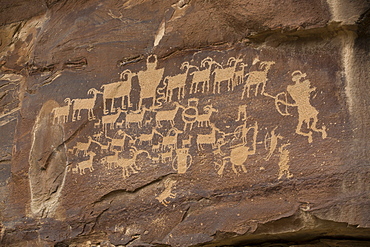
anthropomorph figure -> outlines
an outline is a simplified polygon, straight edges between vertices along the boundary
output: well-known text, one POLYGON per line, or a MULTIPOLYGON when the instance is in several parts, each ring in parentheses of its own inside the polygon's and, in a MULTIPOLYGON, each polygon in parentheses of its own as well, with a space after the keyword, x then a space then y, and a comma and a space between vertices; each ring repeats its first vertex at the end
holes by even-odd
POLYGON ((311 86, 310 81, 305 78, 306 74, 299 71, 294 71, 292 74, 292 81, 296 82, 294 85, 288 85, 287 90, 290 95, 294 101, 294 106, 297 106, 298 114, 299 115, 298 120, 298 124, 296 128, 296 133, 308 137, 308 142, 310 143, 312 142, 312 130, 313 131, 321 133, 324 140, 327 136, 326 129, 325 125, 320 129, 317 128, 318 116, 317 118, 319 112, 311 105, 310 100, 310 94, 316 90, 316 88, 311 86), (311 131, 305 132, 301 131, 303 123, 306 123, 307 127, 311 131))
POLYGON ((326 127, 323 125, 321 129, 317 128, 318 116, 318 111, 311 105, 310 101, 312 92, 316 91, 316 87, 311 87, 310 81, 306 78, 305 80, 306 74, 298 70, 292 73, 292 80, 295 84, 287 86, 287 91, 288 93, 294 101, 294 103, 288 103, 286 92, 282 92, 274 96, 264 93, 263 95, 275 99, 275 106, 277 110, 281 115, 286 116, 292 116, 287 112, 286 108, 284 113, 279 107, 281 104, 287 106, 297 107, 298 113, 298 122, 295 133, 308 137, 308 142, 311 143, 312 141, 312 131, 321 133, 323 140, 327 137, 326 127), (302 131, 302 127, 305 122, 308 132, 302 131), (285 96, 282 100, 280 96, 285 96))

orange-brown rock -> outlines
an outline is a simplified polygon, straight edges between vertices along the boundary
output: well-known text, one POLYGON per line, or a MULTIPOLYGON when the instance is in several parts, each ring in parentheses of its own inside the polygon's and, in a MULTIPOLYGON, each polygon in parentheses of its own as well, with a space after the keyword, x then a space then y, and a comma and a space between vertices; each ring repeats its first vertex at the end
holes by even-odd
POLYGON ((38 2, 17 0, 0 3, 0 196, 1 244, 5 246, 235 246, 256 245, 365 246, 369 244, 369 141, 370 136, 369 91, 369 3, 365 1, 275 1, 195 0, 163 1, 145 0, 135 1, 59 0, 38 2))

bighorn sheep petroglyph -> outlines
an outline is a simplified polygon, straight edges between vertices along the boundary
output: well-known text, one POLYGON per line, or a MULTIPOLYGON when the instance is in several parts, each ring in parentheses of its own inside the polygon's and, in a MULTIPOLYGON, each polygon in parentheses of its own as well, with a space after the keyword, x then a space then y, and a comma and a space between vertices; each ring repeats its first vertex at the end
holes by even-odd
POLYGON ((234 86, 235 75, 235 71, 238 63, 242 62, 243 60, 238 58, 230 57, 227 63, 228 67, 222 68, 215 68, 213 72, 214 76, 214 80, 213 93, 216 93, 216 87, 217 89, 217 93, 220 93, 221 83, 221 82, 226 81, 227 81, 228 85, 228 91, 233 90, 234 86))
POLYGON ((80 118, 81 120, 80 111, 85 109, 88 110, 88 119, 91 120, 95 119, 95 117, 93 111, 94 106, 96 101, 97 94, 102 92, 100 92, 94 88, 92 88, 88 90, 88 94, 93 94, 93 98, 81 99, 74 99, 72 100, 73 104, 72 117, 72 121, 80 120, 80 118))
POLYGON ((53 118, 53 124, 59 123, 60 121, 60 119, 62 123, 66 123, 68 121, 68 117, 70 112, 70 107, 72 104, 72 102, 70 98, 67 98, 63 101, 68 104, 65 106, 57 107, 52 110, 53 118))
POLYGON ((264 69, 260 71, 252 71, 246 74, 246 76, 248 76, 246 83, 244 87, 242 95, 242 100, 244 98, 246 91, 247 93, 247 99, 249 96, 250 88, 252 85, 256 85, 255 92, 255 96, 257 96, 258 92, 259 85, 262 84, 261 94, 262 96, 265 91, 265 87, 268 79, 267 75, 272 65, 276 64, 275 63, 274 61, 269 61, 265 62, 261 62, 260 65, 260 69, 264 69))
POLYGON ((167 110, 157 111, 156 116, 156 123, 157 127, 162 127, 161 122, 162 121, 170 121, 172 128, 175 124, 174 120, 175 118, 179 108, 183 108, 181 109, 185 108, 178 103, 179 102, 174 102, 175 106, 175 108, 171 110, 167 110))
POLYGON ((167 101, 171 101, 171 99, 173 95, 174 90, 176 89, 180 90, 178 92, 177 100, 179 100, 184 97, 185 93, 185 89, 186 81, 190 68, 196 68, 196 67, 189 64, 189 62, 183 62, 180 69, 182 70, 186 68, 185 72, 183 73, 172 76, 166 76, 164 79, 164 83, 168 84, 167 85, 166 95, 167 101))
POLYGON ((214 61, 211 57, 208 57, 202 60, 200 68, 206 68, 202 70, 201 71, 198 67, 194 67, 198 70, 191 72, 190 75, 193 75, 192 83, 191 84, 190 93, 195 93, 197 92, 198 84, 203 83, 202 89, 202 93, 204 93, 206 89, 209 91, 210 77, 213 64, 221 68, 223 67, 218 63, 214 61))
POLYGON ((135 74, 131 72, 131 71, 127 69, 120 74, 120 77, 121 81, 111 83, 100 86, 103 90, 103 96, 104 114, 108 114, 110 112, 114 112, 114 100, 122 97, 121 106, 122 110, 124 107, 124 100, 127 95, 127 108, 131 106, 130 102, 131 82, 132 78, 135 74), (108 100, 112 100, 111 104, 110 111, 108 111, 107 102, 108 100))

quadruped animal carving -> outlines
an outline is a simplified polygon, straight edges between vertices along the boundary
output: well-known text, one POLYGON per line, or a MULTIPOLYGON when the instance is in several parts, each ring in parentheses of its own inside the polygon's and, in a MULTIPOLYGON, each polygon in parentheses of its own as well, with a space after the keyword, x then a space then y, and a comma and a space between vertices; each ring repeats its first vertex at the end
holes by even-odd
POLYGON ((210 85, 210 78, 211 74, 212 66, 215 65, 221 68, 223 67, 218 63, 214 61, 211 57, 206 57, 206 58, 202 60, 200 68, 204 68, 205 69, 201 70, 197 67, 196 68, 197 70, 190 73, 193 77, 190 90, 190 93, 196 93, 198 89, 198 84, 202 83, 203 81, 202 91, 200 92, 205 93, 206 90, 209 91, 210 85))
POLYGON ((78 168, 79 172, 80 176, 81 175, 85 174, 85 169, 89 169, 91 173, 94 169, 93 164, 93 158, 94 158, 96 154, 94 152, 90 151, 87 154, 89 158, 88 160, 83 161, 79 162, 76 166, 78 168))
POLYGON ((151 158, 150 154, 147 151, 143 150, 138 150, 134 147, 131 147, 130 150, 132 154, 132 157, 130 158, 121 158, 119 157, 117 161, 117 165, 122 168, 122 175, 124 179, 129 177, 131 174, 135 174, 139 172, 141 169, 136 163, 137 156, 141 154, 142 153, 146 153, 149 159, 150 158, 151 158))
POLYGON ((228 66, 224 68, 215 68, 213 72, 214 76, 214 80, 213 93, 216 93, 216 87, 217 89, 217 93, 220 93, 221 83, 221 82, 226 81, 228 86, 228 91, 233 90, 234 86, 235 76, 236 66, 237 68, 238 63, 242 62, 243 60, 239 58, 237 59, 234 57, 230 57, 227 63, 228 66))
POLYGON ((52 110, 53 118, 53 124, 56 124, 60 122, 62 123, 66 123, 68 121, 68 117, 70 112, 70 107, 72 104, 72 102, 70 98, 67 98, 63 101, 68 104, 65 106, 57 107, 52 110))
POLYGON ((108 114, 110 112, 114 112, 114 100, 120 98, 122 98, 121 105, 122 110, 124 107, 124 101, 125 97, 127 97, 128 105, 127 103, 127 108, 131 106, 130 99, 131 86, 131 82, 132 78, 135 74, 131 72, 131 71, 127 69, 120 74, 120 77, 121 81, 111 83, 102 85, 101 87, 103 90, 103 96, 104 114, 108 114), (108 110, 107 103, 108 99, 109 100, 113 101, 111 103, 110 111, 108 110))
POLYGON ((171 101, 172 97, 173 97, 173 93, 175 89, 176 89, 180 90, 178 91, 177 100, 179 100, 185 96, 185 88, 186 82, 189 72, 190 68, 196 68, 196 67, 189 64, 189 62, 183 62, 180 68, 182 70, 186 69, 184 73, 183 73, 172 76, 165 76, 164 81, 167 85, 166 95, 167 101, 171 101))
POLYGON ((165 183, 165 187, 164 191, 157 196, 156 199, 165 206, 168 206, 170 202, 168 199, 172 199, 176 197, 176 193, 173 193, 172 190, 176 182, 176 181, 171 180, 167 180, 165 183))
POLYGON ((263 84, 262 85, 261 94, 262 96, 265 91, 265 87, 268 79, 267 75, 272 65, 276 64, 275 63, 274 61, 268 61, 264 62, 260 62, 260 69, 264 69, 260 71, 252 71, 246 74, 247 78, 246 83, 244 87, 241 99, 244 99, 246 91, 247 93, 247 98, 249 98, 250 86, 255 85, 256 86, 255 91, 255 96, 257 96, 258 92, 259 85, 263 84))
POLYGON ((182 109, 185 108, 178 103, 179 102, 174 102, 175 106, 175 108, 171 110, 167 110, 157 111, 156 114, 155 118, 156 120, 156 126, 158 127, 162 127, 161 122, 162 121, 169 121, 172 127, 174 127, 175 123, 174 121, 177 113, 180 108, 182 109))
POLYGON ((72 100, 73 104, 72 117, 72 121, 80 120, 81 118, 80 111, 85 109, 88 110, 88 120, 92 120, 95 119, 95 115, 94 115, 93 111, 98 93, 102 93, 100 92, 94 88, 92 88, 88 90, 88 94, 93 94, 93 98, 81 99, 74 99, 72 100))
POLYGON ((206 127, 210 126, 210 119, 213 112, 218 112, 218 110, 214 108, 213 108, 212 104, 208 105, 207 105, 203 108, 205 112, 205 114, 198 115, 196 118, 196 120, 198 123, 198 127, 206 127))

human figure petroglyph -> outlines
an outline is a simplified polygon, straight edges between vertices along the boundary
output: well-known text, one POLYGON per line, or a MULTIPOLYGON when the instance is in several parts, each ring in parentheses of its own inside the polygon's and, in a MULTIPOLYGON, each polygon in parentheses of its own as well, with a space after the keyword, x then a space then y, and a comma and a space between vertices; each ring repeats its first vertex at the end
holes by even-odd
POLYGON ((125 125, 126 128, 129 128, 130 126, 130 124, 137 124, 139 128, 141 128, 145 113, 147 111, 145 107, 143 110, 134 111, 126 114, 125 125))
POLYGON ((244 105, 239 105, 238 108, 238 119, 237 117, 236 121, 243 121, 247 119, 247 105, 243 104, 244 105))
POLYGON ((183 62, 180 68, 182 70, 186 69, 184 73, 183 73, 172 76, 166 76, 164 79, 164 83, 168 84, 167 85, 166 96, 167 100, 165 101, 170 101, 173 96, 173 91, 176 89, 180 90, 178 92, 177 100, 179 100, 185 96, 185 90, 186 80, 190 69, 192 68, 196 68, 196 67, 189 64, 189 62, 183 62))
POLYGON ((176 150, 176 155, 174 159, 172 164, 172 168, 178 172, 178 174, 184 174, 189 168, 192 164, 192 157, 189 153, 189 148, 180 148, 176 150))
POLYGON ((228 66, 224 68, 215 68, 213 72, 214 76, 214 80, 213 93, 216 93, 216 87, 217 89, 217 93, 220 93, 221 83, 221 82, 226 81, 227 81, 228 85, 228 91, 233 90, 234 86, 235 75, 235 71, 238 63, 242 62, 243 60, 239 58, 237 59, 234 57, 230 57, 227 63, 228 66))
POLYGON ((260 69, 264 69, 260 71, 252 71, 246 74, 247 78, 246 83, 244 87, 241 99, 243 99, 245 95, 246 91, 247 93, 247 98, 249 98, 250 87, 255 84, 255 96, 257 96, 258 92, 259 85, 263 84, 262 85, 261 94, 262 96, 265 91, 265 87, 268 79, 267 75, 272 65, 276 64, 275 63, 274 61, 265 61, 260 63, 260 69))
POLYGON ((93 165, 93 158, 94 158, 96 154, 94 152, 90 151, 87 153, 89 158, 90 159, 83 161, 80 162, 75 166, 79 168, 78 169, 80 174, 81 175, 85 174, 85 169, 89 169, 91 173, 94 170, 93 165))
POLYGON ((88 94, 93 94, 93 98, 81 99, 74 99, 72 100, 73 104, 72 111, 72 121, 80 120, 81 119, 80 112, 82 110, 88 110, 88 120, 92 120, 95 119, 95 116, 93 112, 93 109, 95 105, 97 94, 102 92, 100 92, 94 88, 92 88, 88 90, 88 94))
POLYGON ((267 155, 264 159, 267 161, 270 159, 276 149, 278 144, 278 140, 282 140, 283 138, 280 134, 276 134, 275 131, 277 129, 277 125, 271 132, 266 134, 264 143, 265 145, 265 149, 269 149, 269 151, 267 155))
POLYGON ((121 81, 111 83, 102 85, 101 87, 103 90, 103 96, 104 114, 108 114, 109 112, 114 112, 114 100, 120 98, 122 98, 121 104, 121 108, 124 109, 124 100, 126 96, 127 98, 127 108, 131 106, 130 99, 131 86, 131 82, 132 78, 135 74, 131 72, 131 71, 127 69, 120 74, 120 77, 121 81), (113 101, 111 103, 110 111, 107 108, 107 101, 109 100, 113 101))
POLYGON ((176 182, 176 181, 171 180, 167 180, 165 183, 165 188, 163 192, 156 197, 157 200, 165 206, 168 206, 170 202, 169 203, 168 199, 172 199, 176 197, 176 193, 173 193, 172 191, 176 182))
POLYGON ((57 107, 52 110, 53 118, 53 124, 56 124, 60 122, 62 123, 66 123, 68 121, 68 117, 70 113, 70 107, 72 104, 72 102, 70 98, 67 98, 63 101, 68 104, 65 106, 57 107))
POLYGON ((294 103, 289 103, 286 96, 283 100, 278 96, 283 95, 287 96, 283 93, 280 93, 275 96, 270 95, 264 92, 264 95, 275 99, 275 106, 277 110, 281 115, 286 116, 290 116, 289 112, 282 112, 279 107, 279 103, 286 106, 297 107, 298 113, 298 123, 295 132, 297 134, 308 137, 308 142, 312 143, 312 131, 316 132, 321 133, 324 140, 327 136, 326 128, 324 124, 321 129, 317 129, 318 115, 318 111, 311 105, 310 101, 312 92, 316 91, 316 87, 311 87, 311 84, 309 80, 305 79, 307 73, 303 73, 298 70, 292 73, 292 80, 295 84, 287 86, 287 91, 290 96, 293 99, 294 103), (305 132, 302 131, 302 127, 304 123, 307 125, 307 129, 311 131, 305 132))
POLYGON ((177 149, 177 148, 178 135, 184 131, 179 130, 175 127, 173 127, 173 128, 169 130, 166 136, 163 136, 162 145, 162 150, 164 150, 168 147, 171 146, 175 149, 177 149))
POLYGON ((298 109, 298 113, 299 115, 298 120, 298 124, 296 129, 296 133, 308 137, 308 142, 311 143, 312 141, 312 133, 310 130, 308 133, 300 131, 304 122, 307 124, 307 128, 312 130, 316 132, 321 132, 323 140, 327 137, 326 128, 323 124, 322 129, 317 129, 318 116, 317 118, 319 112, 311 105, 310 100, 310 93, 316 91, 316 87, 311 87, 310 80, 306 80, 300 81, 306 77, 306 74, 304 74, 300 71, 294 71, 292 74, 292 79, 296 84, 287 86, 287 91, 290 95, 294 101, 298 109))
POLYGON ((161 126, 162 128, 161 121, 169 121, 172 127, 175 125, 175 124, 174 120, 179 109, 183 109, 185 108, 178 103, 179 102, 174 102, 175 106, 175 108, 171 110, 167 110, 157 111, 156 114, 155 118, 156 120, 156 126, 160 128, 161 126))
POLYGON ((158 69, 157 68, 157 57, 156 55, 152 55, 147 57, 147 69, 142 71, 139 71, 137 74, 140 87, 140 97, 138 107, 138 109, 141 109, 141 107, 143 100, 149 98, 153 98, 153 104, 154 104, 156 96, 156 90, 162 79, 164 72, 164 68, 158 69), (154 62, 150 62, 150 58, 154 58, 154 62))
POLYGON ((155 134, 159 135, 159 136, 163 137, 163 135, 155 129, 153 128, 151 132, 152 133, 146 134, 141 134, 138 138, 137 136, 138 144, 138 145, 142 145, 145 141, 146 142, 150 145, 152 145, 153 139, 155 134))
POLYGON ((279 147, 279 154, 280 152, 278 167, 279 165, 279 169, 278 180, 279 180, 285 175, 288 179, 294 176, 290 173, 289 168, 290 166, 288 165, 289 161, 289 156, 290 152, 285 147, 291 144, 289 143, 285 144, 284 144, 279 147))
POLYGON ((253 131, 252 150, 250 147, 246 146, 246 142, 241 145, 236 146, 231 148, 230 156, 224 157, 222 161, 223 162, 221 167, 217 174, 222 175, 222 170, 223 172, 226 163, 225 163, 228 158, 231 163, 232 163, 232 169, 236 175, 237 174, 239 173, 236 167, 238 166, 241 167, 242 171, 246 174, 247 170, 244 164, 247 160, 250 155, 254 155, 256 152, 257 137, 258 131, 258 124, 259 123, 255 122, 255 125, 249 128, 248 127, 247 134, 250 130, 254 130, 253 131))
POLYGON ((193 76, 190 90, 190 94, 192 93, 196 93, 198 89, 198 84, 199 84, 203 82, 202 91, 203 94, 206 90, 209 91, 210 78, 211 74, 212 66, 215 65, 221 68, 223 67, 218 63, 214 61, 211 57, 208 57, 202 60, 200 68, 204 68, 205 69, 201 70, 197 67, 196 68, 197 70, 189 74, 193 76))
POLYGON ((206 127, 210 126, 210 119, 213 112, 218 112, 218 110, 214 108, 213 108, 212 104, 208 105, 207 105, 203 108, 205 112, 205 114, 201 114, 196 117, 196 121, 198 122, 198 127, 206 127))

